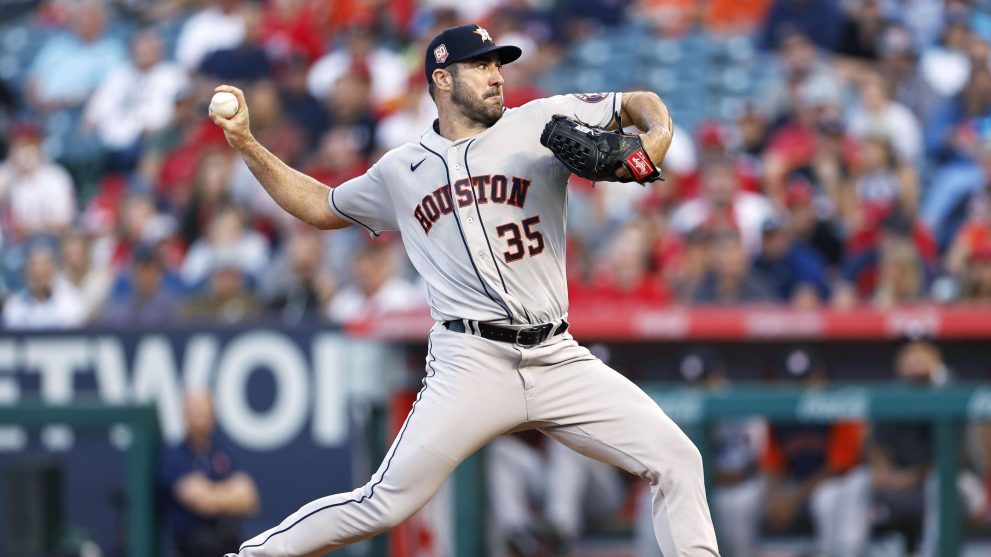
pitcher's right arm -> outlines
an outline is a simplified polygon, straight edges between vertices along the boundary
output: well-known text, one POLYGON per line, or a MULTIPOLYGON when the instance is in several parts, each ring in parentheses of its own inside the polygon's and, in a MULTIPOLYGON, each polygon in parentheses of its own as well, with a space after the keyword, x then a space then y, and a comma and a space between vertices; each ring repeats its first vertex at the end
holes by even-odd
POLYGON ((248 109, 243 92, 239 89, 231 86, 221 85, 214 90, 233 93, 238 98, 238 111, 230 118, 224 118, 211 112, 210 116, 214 123, 223 129, 228 143, 239 152, 252 173, 278 205, 297 218, 319 229, 338 229, 350 226, 351 222, 335 214, 327 205, 328 187, 311 177, 291 168, 258 142, 252 135, 250 130, 248 109))

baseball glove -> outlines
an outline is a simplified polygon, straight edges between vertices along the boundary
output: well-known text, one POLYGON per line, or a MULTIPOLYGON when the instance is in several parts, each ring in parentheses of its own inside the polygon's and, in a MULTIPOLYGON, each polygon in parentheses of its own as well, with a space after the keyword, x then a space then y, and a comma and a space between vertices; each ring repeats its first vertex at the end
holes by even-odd
POLYGON ((555 114, 545 127, 540 138, 541 144, 550 149, 559 160, 574 174, 593 181, 650 182, 663 178, 660 171, 649 158, 638 135, 619 133, 588 125, 564 115, 555 114), (629 171, 629 177, 619 178, 615 174, 621 164, 629 171))

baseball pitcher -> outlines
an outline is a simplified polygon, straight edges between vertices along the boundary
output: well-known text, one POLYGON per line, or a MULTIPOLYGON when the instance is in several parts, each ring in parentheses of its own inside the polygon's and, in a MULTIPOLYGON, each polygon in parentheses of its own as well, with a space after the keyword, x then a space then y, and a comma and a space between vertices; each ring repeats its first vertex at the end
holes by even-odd
POLYGON ((210 115, 270 195, 289 213, 321 230, 358 226, 377 236, 382 231, 399 231, 411 262, 427 282, 432 318, 423 388, 379 469, 364 487, 310 501, 281 523, 243 543, 237 556, 316 556, 379 534, 403 521, 425 504, 459 463, 493 439, 505 433, 534 428, 585 455, 620 467, 650 482, 655 534, 665 557, 710 557, 719 555, 705 495, 701 456, 689 439, 642 390, 581 347, 568 332, 568 303, 565 267, 567 184, 571 172, 593 179, 647 182, 661 177, 657 167, 671 143, 673 123, 665 106, 654 93, 605 93, 556 96, 506 110, 500 66, 520 58, 519 47, 495 45, 486 30, 474 24, 448 28, 431 41, 425 52, 425 74, 440 116, 418 141, 389 151, 363 175, 333 189, 287 166, 252 137, 244 94, 232 86, 217 87, 238 97, 238 110, 231 118, 210 115), (622 135, 622 121, 635 125, 643 135, 622 135))

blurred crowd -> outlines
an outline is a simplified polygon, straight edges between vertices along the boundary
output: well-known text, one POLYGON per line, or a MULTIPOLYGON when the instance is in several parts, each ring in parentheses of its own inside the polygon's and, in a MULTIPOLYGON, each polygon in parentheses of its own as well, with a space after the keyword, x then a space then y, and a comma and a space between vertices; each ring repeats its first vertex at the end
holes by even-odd
POLYGON ((372 239, 354 229, 322 235, 295 222, 274 205, 205 114, 213 86, 223 82, 245 89, 256 137, 282 159, 333 187, 361 173, 385 151, 419 137, 436 115, 421 70, 423 45, 441 29, 466 21, 480 22, 498 42, 523 46, 524 59, 504 68, 508 106, 559 93, 542 80, 590 38, 620 36, 629 28, 648 33, 643 49, 684 37, 742 37, 757 50, 759 91, 689 127, 679 126, 665 164, 667 180, 650 185, 571 182, 569 205, 569 288, 573 304, 621 300, 698 304, 777 303, 807 308, 991 302, 991 3, 984 0, 480 0, 466 3, 450 0, 42 0, 25 13, 2 13, 0 73, 0 289, 4 327, 23 328, 172 323, 189 320, 234 323, 250 319, 347 321, 426 305, 425 289, 407 263, 395 235, 372 239), (21 68, 15 52, 31 51, 21 68))

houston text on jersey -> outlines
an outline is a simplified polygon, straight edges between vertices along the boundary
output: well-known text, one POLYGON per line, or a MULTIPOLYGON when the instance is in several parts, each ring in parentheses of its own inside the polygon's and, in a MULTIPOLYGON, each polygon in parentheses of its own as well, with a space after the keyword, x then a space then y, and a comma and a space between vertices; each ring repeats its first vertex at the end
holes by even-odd
POLYGON ((447 215, 453 212, 455 202, 459 208, 469 207, 475 199, 480 206, 489 202, 512 205, 519 208, 524 207, 531 180, 497 174, 495 175, 473 176, 470 183, 474 186, 474 196, 468 178, 456 181, 452 192, 451 184, 445 184, 424 197, 414 210, 413 215, 420 224, 425 233, 429 233, 433 225, 443 215, 447 215))

